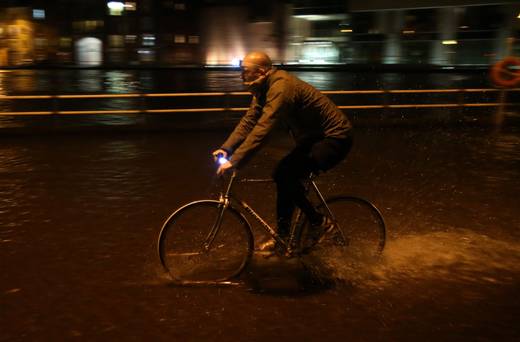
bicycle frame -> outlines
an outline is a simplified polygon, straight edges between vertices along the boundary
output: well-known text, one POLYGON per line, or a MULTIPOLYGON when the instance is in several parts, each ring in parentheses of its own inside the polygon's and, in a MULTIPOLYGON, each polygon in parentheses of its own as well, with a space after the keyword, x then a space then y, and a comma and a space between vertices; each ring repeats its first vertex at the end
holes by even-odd
MULTIPOLYGON (((220 194, 219 199, 221 206, 218 216, 207 240, 204 247, 208 248, 219 229, 222 222, 224 211, 231 203, 236 204, 255 219, 266 232, 282 247, 286 254, 290 256, 297 252, 294 247, 297 246, 300 239, 304 222, 302 210, 296 208, 297 212, 292 224, 288 241, 284 241, 274 229, 248 204, 232 195, 232 188, 237 176, 237 171, 233 170, 225 192, 220 194)), ((314 176, 312 173, 309 178, 309 182, 306 186, 306 192, 309 192, 309 185, 312 187, 322 205, 325 207, 330 218, 336 223, 336 218, 328 206, 322 194, 314 181, 314 176)), ((272 180, 256 179, 245 179, 241 182, 272 182, 272 180)))

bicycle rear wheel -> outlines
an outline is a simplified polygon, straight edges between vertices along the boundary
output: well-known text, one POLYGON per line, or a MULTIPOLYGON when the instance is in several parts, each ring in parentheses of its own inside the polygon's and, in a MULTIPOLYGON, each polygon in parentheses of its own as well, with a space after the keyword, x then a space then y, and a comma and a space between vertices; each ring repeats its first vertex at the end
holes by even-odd
POLYGON ((253 238, 250 227, 244 217, 230 206, 224 210, 220 226, 215 230, 215 224, 221 211, 221 203, 213 200, 204 200, 190 203, 178 209, 165 222, 158 238, 158 252, 162 265, 176 283, 185 284, 222 282, 238 276, 246 266, 252 255, 253 249, 253 238))
MULTIPOLYGON (((353 261, 366 261, 380 255, 384 248, 386 240, 386 226, 383 218, 380 212, 373 204, 366 200, 361 198, 349 196, 338 196, 326 200, 327 205, 333 214, 335 221, 335 228, 324 236, 319 245, 327 249, 332 248, 338 249, 347 257, 353 261)), ((317 209, 325 215, 329 215, 326 206, 322 205, 317 209)), ((305 244, 305 235, 302 240, 305 244)))

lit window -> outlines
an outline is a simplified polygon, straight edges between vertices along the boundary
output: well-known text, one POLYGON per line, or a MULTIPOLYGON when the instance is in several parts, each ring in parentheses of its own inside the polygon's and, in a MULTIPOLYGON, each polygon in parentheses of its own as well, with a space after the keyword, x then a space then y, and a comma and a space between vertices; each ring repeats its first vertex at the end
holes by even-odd
POLYGON ((136 3, 134 2, 125 2, 124 7, 126 11, 136 11, 136 3))
POLYGON ((137 36, 135 35, 126 35, 125 37, 125 41, 128 43, 132 44, 136 42, 137 36))
POLYGON ((142 45, 145 46, 154 46, 155 44, 155 35, 149 34, 143 34, 143 38, 142 45))
POLYGON ((45 10, 41 9, 33 9, 33 18, 36 19, 45 19, 45 10))
POLYGON ((34 43, 36 47, 41 48, 46 47, 47 45, 47 39, 45 38, 35 38, 34 43))
POLYGON ((124 45, 124 39, 122 35, 109 35, 108 38, 108 42, 110 47, 123 47, 124 45))
POLYGON ((188 43, 193 44, 198 44, 199 42, 199 36, 188 36, 188 43))
POLYGON ((175 3, 174 5, 174 9, 177 10, 186 10, 186 6, 185 3, 175 3))
POLYGON ((141 62, 151 62, 155 61, 155 55, 153 51, 145 49, 139 49, 138 52, 139 58, 141 62))
POLYGON ((85 27, 87 31, 91 31, 96 29, 97 25, 97 21, 92 20, 88 20, 86 21, 85 22, 85 27))
POLYGON ((68 37, 60 37, 59 42, 59 46, 62 47, 67 48, 65 47, 70 47, 72 42, 72 39, 68 37))
POLYGON ((174 37, 174 42, 177 43, 184 43, 186 42, 186 38, 185 35, 180 35, 176 34, 174 37))

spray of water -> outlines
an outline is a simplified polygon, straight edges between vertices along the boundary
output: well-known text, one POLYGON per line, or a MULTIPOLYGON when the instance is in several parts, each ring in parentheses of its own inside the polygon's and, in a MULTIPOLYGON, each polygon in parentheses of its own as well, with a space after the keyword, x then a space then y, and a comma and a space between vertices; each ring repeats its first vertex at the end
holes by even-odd
POLYGON ((318 276, 332 276, 339 280, 356 286, 384 288, 412 280, 421 282, 432 280, 468 284, 488 283, 503 284, 514 282, 520 274, 520 242, 495 239, 466 229, 405 235, 395 238, 389 242, 382 255, 378 258, 362 256, 351 256, 348 252, 331 249, 322 251, 307 261, 318 276))

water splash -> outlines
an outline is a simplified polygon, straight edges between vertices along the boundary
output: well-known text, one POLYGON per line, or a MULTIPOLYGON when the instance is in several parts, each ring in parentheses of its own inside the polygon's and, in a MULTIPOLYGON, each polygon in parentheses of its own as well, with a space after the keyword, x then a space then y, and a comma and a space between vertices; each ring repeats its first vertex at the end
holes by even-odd
POLYGON ((497 239, 465 229, 456 230, 403 235, 389 242, 381 258, 377 260, 349 260, 347 256, 342 256, 335 252, 327 252, 319 258, 328 266, 336 278, 357 286, 382 288, 392 286, 412 280, 416 282, 436 281, 452 283, 475 284, 512 284, 520 275, 520 242, 497 239))

